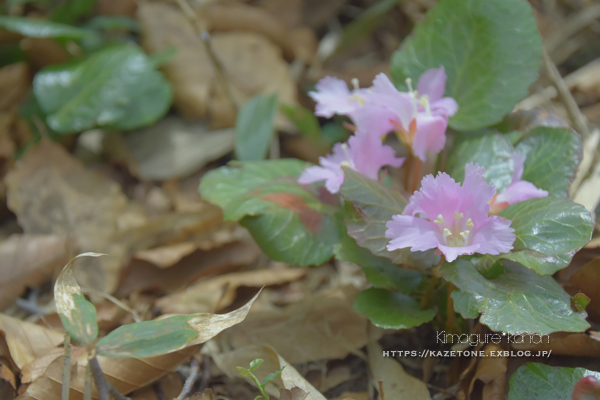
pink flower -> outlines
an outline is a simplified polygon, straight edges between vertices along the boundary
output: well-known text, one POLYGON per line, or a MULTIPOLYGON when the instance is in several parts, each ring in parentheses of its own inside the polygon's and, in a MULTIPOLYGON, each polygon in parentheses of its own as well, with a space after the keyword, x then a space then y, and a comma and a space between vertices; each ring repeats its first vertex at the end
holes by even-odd
POLYGON ((548 192, 537 188, 533 183, 522 180, 524 169, 524 163, 526 156, 516 150, 513 154, 514 170, 512 180, 509 186, 502 192, 496 193, 490 202, 491 213, 496 214, 498 213, 510 205, 530 199, 535 198, 542 198, 548 196, 548 192))
POLYGON ((515 238, 514 229, 510 227, 511 221, 495 216, 489 216, 489 202, 495 192, 495 187, 484 180, 483 176, 484 168, 469 163, 465 168, 465 179, 462 186, 445 173, 440 173, 434 178, 432 174, 423 178, 421 189, 412 196, 402 215, 396 215, 387 224, 386 238, 391 239, 386 249, 393 250, 411 247, 411 251, 423 251, 435 248, 445 255, 447 261, 452 262, 460 255, 477 253, 497 255, 512 250, 515 238))
POLYGON ((312 91, 308 93, 311 98, 317 102, 315 109, 315 115, 330 118, 335 114, 344 115, 349 115, 354 111, 362 107, 365 103, 364 95, 367 91, 364 89, 359 89, 357 80, 353 80, 354 90, 350 91, 347 85, 343 80, 328 76, 319 81, 315 86, 318 91, 312 91))
POLYGON ((344 178, 344 174, 342 167, 347 166, 373 179, 378 179, 379 172, 382 167, 386 165, 396 167, 400 167, 404 163, 404 158, 397 158, 394 151, 391 147, 382 144, 381 140, 377 137, 358 132, 350 138, 347 143, 337 143, 333 148, 333 154, 324 157, 320 157, 319 161, 321 166, 312 166, 303 171, 298 180, 299 183, 304 184, 325 180, 325 186, 328 191, 332 193, 338 193, 344 178))
POLYGON ((382 136, 392 131, 396 131, 403 142, 417 157, 424 161, 428 152, 439 153, 445 145, 445 135, 449 117, 455 114, 458 109, 458 105, 454 99, 449 97, 442 97, 445 91, 446 77, 444 67, 427 70, 419 79, 417 91, 412 91, 411 80, 407 80, 410 92, 399 92, 384 73, 377 75, 373 82, 373 86, 365 94, 365 106, 355 109, 350 115, 359 130, 373 135, 382 136))

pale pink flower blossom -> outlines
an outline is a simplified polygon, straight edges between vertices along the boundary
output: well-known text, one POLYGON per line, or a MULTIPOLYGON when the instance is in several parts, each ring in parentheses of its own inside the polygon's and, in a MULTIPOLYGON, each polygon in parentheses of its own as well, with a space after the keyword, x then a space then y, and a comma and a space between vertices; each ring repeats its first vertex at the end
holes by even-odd
POLYGON ((402 215, 396 215, 387 224, 386 238, 391 239, 386 249, 391 250, 409 248, 413 251, 425 251, 431 249, 438 249, 438 253, 444 254, 447 261, 452 262, 460 255, 477 253, 495 255, 508 252, 512 249, 515 238, 514 229, 510 227, 512 221, 496 216, 489 216, 489 202, 496 191, 495 187, 484 180, 483 176, 484 168, 468 163, 465 169, 465 179, 462 185, 445 173, 439 173, 436 177, 429 175, 423 178, 421 189, 412 196, 402 215))
POLYGON ((298 180, 299 183, 306 184, 325 180, 325 187, 331 193, 338 193, 344 179, 344 172, 342 167, 346 166, 355 170, 373 179, 378 179, 381 168, 387 165, 394 167, 399 167, 404 163, 404 158, 397 158, 393 149, 386 145, 382 144, 381 140, 377 137, 358 132, 349 139, 347 143, 337 143, 333 148, 333 153, 324 157, 319 158, 320 166, 312 166, 303 171, 298 180))
POLYGON ((358 130, 382 137, 392 131, 396 131, 403 142, 417 157, 424 161, 428 152, 439 153, 444 147, 446 139, 445 135, 449 117, 455 114, 458 109, 458 105, 454 99, 449 97, 443 97, 446 83, 446 74, 443 66, 427 71, 420 77, 416 91, 413 91, 410 79, 407 80, 410 92, 399 92, 386 75, 382 73, 376 76, 372 85, 364 95, 365 106, 355 109, 350 115, 355 123, 358 130))
POLYGON ((510 205, 530 199, 535 198, 542 198, 548 196, 548 192, 537 188, 533 183, 522 180, 524 169, 525 155, 517 151, 513 153, 514 170, 512 180, 509 186, 503 191, 499 193, 496 193, 490 202, 490 207, 491 213, 496 214, 498 213, 510 205))
POLYGON ((315 109, 315 115, 330 118, 335 114, 344 115, 350 115, 355 111, 365 105, 365 99, 366 89, 360 89, 358 86, 358 80, 353 79, 354 89, 351 91, 343 80, 333 77, 327 76, 319 81, 315 86, 316 90, 308 93, 311 98, 317 102, 315 109))

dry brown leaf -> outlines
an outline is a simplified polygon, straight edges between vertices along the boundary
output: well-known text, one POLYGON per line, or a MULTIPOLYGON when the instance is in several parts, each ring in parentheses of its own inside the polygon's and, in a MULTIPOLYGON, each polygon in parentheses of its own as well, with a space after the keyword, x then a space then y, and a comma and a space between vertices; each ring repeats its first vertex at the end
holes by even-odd
POLYGON ((230 243, 210 251, 197 251, 183 259, 174 266, 168 269, 157 268, 153 265, 143 261, 133 260, 126 272, 124 279, 117 292, 117 296, 124 297, 133 292, 157 289, 172 291, 180 289, 189 283, 203 277, 231 271, 253 262, 260 255, 260 249, 252 242, 241 241, 230 243))
POLYGON ((21 295, 27 286, 34 287, 49 279, 56 268, 64 265, 66 256, 65 240, 64 236, 23 234, 24 235, 12 235, 0 244, 0 309, 6 308, 13 300, 21 295))
POLYGON ((383 380, 383 385, 386 398, 395 399, 428 400, 430 395, 425 383, 405 372, 401 365, 395 359, 382 356, 382 348, 375 340, 368 343, 369 363, 373 377, 372 381, 378 391, 379 389, 378 384, 379 380, 383 380))
POLYGON ((302 301, 279 310, 264 310, 256 309, 249 314, 242 327, 236 326, 225 332, 223 336, 235 348, 251 345, 270 344, 287 360, 293 363, 299 363, 324 359, 340 359, 362 347, 367 343, 366 333, 367 319, 352 309, 352 303, 357 291, 353 286, 322 291, 307 297, 302 301))
POLYGON ((202 312, 213 312, 218 311, 232 304, 235 299, 235 293, 238 287, 257 287, 277 285, 297 280, 306 275, 307 270, 296 268, 278 268, 276 269, 264 269, 228 274, 206 279, 191 286, 180 292, 160 298, 156 304, 164 313, 183 314, 202 312))
POLYGON ((286 389, 280 388, 279 390, 279 394, 280 400, 305 400, 308 396, 309 394, 305 392, 305 391, 298 387, 295 386, 290 389, 286 389))
POLYGON ((302 24, 302 13, 304 4, 304 0, 289 0, 285 1, 275 0, 264 0, 260 2, 259 6, 270 12, 271 14, 275 16, 282 22, 285 27, 292 28, 299 28, 302 24))
POLYGON ((115 289, 125 250, 119 243, 111 243, 117 231, 117 218, 127 209, 127 199, 118 184, 101 175, 88 171, 58 144, 43 140, 38 146, 27 153, 6 177, 9 208, 17 215, 18 221, 25 233, 62 235, 73 238, 76 248, 72 250, 75 254, 87 251, 105 252, 111 255, 97 259, 83 259, 78 272, 78 280, 82 285, 109 293, 115 289))
POLYGON ((61 46, 56 40, 49 38, 25 38, 20 41, 20 48, 25 52, 27 59, 36 71, 48 65, 66 63, 71 57, 64 47, 66 46, 61 46))
POLYGON ((586 309, 590 317, 596 321, 600 321, 600 258, 596 258, 581 267, 581 268, 570 277, 568 292, 574 294, 581 292, 588 296, 591 300, 586 309))
MULTIPOLYGON (((99 362, 108 382, 112 384, 121 394, 127 394, 137 389, 145 387, 166 375, 193 356, 199 349, 200 344, 179 351, 156 357, 140 359, 134 358, 110 358, 98 356, 99 362)), ((28 386, 26 391, 19 396, 17 400, 61 400, 63 360, 62 354, 49 363, 43 375, 39 377, 28 386)), ((82 400, 84 379, 87 362, 87 354, 84 352, 77 358, 72 357, 72 362, 77 364, 72 374, 70 400, 82 400)), ((99 398, 95 389, 92 394, 94 400, 99 398)))
POLYGON ((11 358, 19 369, 23 368, 26 364, 30 363, 36 359, 45 355, 64 341, 64 334, 35 324, 10 317, 4 314, 0 313, 0 334, 3 335, 9 350, 11 358))
POLYGON ((481 380, 484 384, 482 398, 488 400, 502 400, 504 396, 508 358, 506 357, 491 357, 492 352, 497 352, 503 349, 498 345, 491 343, 484 348, 486 356, 480 360, 475 373, 471 381, 469 391, 470 395, 477 380, 481 380))
MULTIPOLYGON (((144 3, 139 5, 137 17, 141 24, 143 45, 150 54, 174 47, 178 48, 178 52, 163 68, 164 73, 173 85, 174 93, 174 105, 183 116, 189 118, 197 118, 210 115, 212 127, 231 127, 235 121, 235 113, 225 92, 221 86, 201 40, 181 11, 174 6, 160 3, 144 3)), ((293 104, 296 100, 296 88, 279 48, 263 36, 255 33, 228 32, 212 34, 212 46, 217 57, 223 66, 236 103, 242 104, 255 95, 262 93, 277 93, 281 102, 293 104)))
MULTIPOLYGON (((220 352, 215 342, 208 342, 206 348, 206 352, 211 355, 217 366, 230 377, 240 377, 237 366, 247 366, 253 360, 259 358, 264 360, 263 364, 254 373, 261 381, 269 374, 280 369, 285 365, 281 375, 274 379, 272 384, 266 387, 268 393, 274 396, 278 396, 279 392, 275 387, 290 389, 294 387, 298 387, 308 394, 307 400, 326 400, 324 396, 315 388, 285 359, 272 347, 267 345, 257 346, 248 346, 224 353, 220 352)), ((247 376, 246 380, 251 383, 252 381, 247 376)))
MULTIPOLYGON (((180 394, 183 387, 183 382, 179 373, 169 373, 157 382, 160 386, 164 395, 163 399, 175 399, 180 394)), ((161 400, 158 396, 154 387, 155 386, 147 386, 147 387, 137 390, 130 395, 131 400, 161 400)))
POLYGON ((0 111, 7 111, 13 108, 20 103, 27 93, 31 83, 31 79, 29 66, 25 63, 16 63, 0 68, 0 93, 2 93, 0 100, 0 111))
POLYGON ((164 119, 153 126, 129 133, 123 137, 128 152, 131 156, 128 161, 130 171, 144 181, 150 181, 155 180, 162 181, 173 178, 180 178, 188 176, 199 170, 210 162, 219 158, 233 150, 234 140, 234 133, 232 129, 212 131, 202 122, 187 122, 179 117, 172 116, 164 119))
POLYGON ((172 266, 182 259, 184 257, 194 252, 197 248, 196 244, 188 242, 183 242, 170 245, 162 246, 151 249, 143 250, 137 252, 133 255, 137 259, 149 262, 160 268, 167 268, 172 266))
POLYGON ((339 396, 331 400, 369 400, 369 394, 366 392, 344 392, 339 396))

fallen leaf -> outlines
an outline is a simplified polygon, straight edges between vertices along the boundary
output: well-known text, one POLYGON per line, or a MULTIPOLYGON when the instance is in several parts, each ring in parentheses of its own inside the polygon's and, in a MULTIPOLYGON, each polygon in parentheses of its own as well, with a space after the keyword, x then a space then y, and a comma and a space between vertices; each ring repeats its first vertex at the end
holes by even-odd
POLYGON ((240 287, 259 287, 277 285, 297 280, 306 275, 307 270, 296 268, 279 268, 277 269, 264 269, 226 274, 203 280, 181 291, 160 299, 155 303, 164 313, 181 314, 187 314, 193 312, 213 312, 227 307, 232 304, 235 299, 235 292, 240 287))
POLYGON ((168 269, 158 268, 153 265, 143 261, 133 260, 126 272, 122 282, 117 292, 118 296, 123 297, 128 296, 131 292, 158 289, 169 291, 174 291, 180 289, 189 283, 203 277, 219 273, 228 272, 249 264, 259 256, 260 250, 254 242, 238 241, 207 251, 196 251, 168 269))
POLYGON ((586 309, 589 315, 593 320, 600 321, 600 258, 595 258, 578 269, 571 277, 567 289, 570 293, 575 294, 581 292, 588 296, 591 300, 586 309))
POLYGON ((277 310, 256 310, 250 313, 242 327, 234 327, 223 334, 223 340, 227 340, 234 348, 244 347, 253 344, 257 345, 266 344, 273 346, 287 360, 293 363, 300 363, 324 359, 340 359, 362 347, 367 343, 366 332, 367 318, 353 311, 352 304, 357 291, 353 286, 324 290, 307 297, 302 301, 277 310))
POLYGON ((482 398, 492 400, 500 400, 504 399, 506 376, 508 361, 508 357, 501 357, 491 356, 492 352, 503 350, 499 345, 491 343, 484 348, 486 357, 481 359, 477 367, 475 374, 472 379, 469 390, 470 395, 477 380, 481 380, 484 384, 482 398))
POLYGON ((44 355, 56 347, 64 341, 64 334, 35 324, 10 317, 4 314, 0 313, 0 332, 4 337, 10 353, 10 355, 16 366, 20 369, 25 365, 44 355))
POLYGON ((280 400, 304 400, 310 395, 303 390, 298 387, 295 386, 290 389, 285 389, 281 388, 279 389, 280 395, 280 400))
MULTIPOLYGON (((162 3, 144 3, 139 5, 137 17, 141 25, 142 44, 149 53, 153 53, 176 47, 179 51, 162 69, 173 86, 175 107, 185 118, 198 118, 210 115, 212 127, 232 127, 235 121, 235 112, 226 93, 223 89, 203 44, 200 38, 181 11, 176 7, 162 3)), ((236 103, 240 105, 257 94, 277 93, 281 102, 292 104, 296 102, 296 87, 279 48, 262 35, 250 32, 226 32, 211 35, 211 45, 223 68, 236 103)))
POLYGON ((14 234, 0 244, 0 309, 6 308, 13 300, 21 295, 27 287, 34 287, 41 284, 50 278, 54 270, 65 263, 66 254, 65 237, 56 235, 42 235, 26 234, 20 235, 14 234))
POLYGON ((149 262, 160 268, 167 268, 172 266, 182 259, 184 257, 194 252, 198 247, 193 243, 187 242, 183 242, 170 245, 162 246, 151 249, 143 250, 136 252, 134 256, 137 259, 149 262))
POLYGON ((369 400, 369 396, 367 392, 345 392, 333 399, 331 400, 369 400))
POLYGON ((113 291, 116 286, 125 250, 120 243, 113 243, 112 239, 118 231, 116 220, 126 210, 128 202, 119 185, 103 176, 87 170, 58 144, 43 140, 36 148, 27 152, 5 179, 8 190, 8 206, 17 215, 17 219, 26 234, 51 234, 72 237, 76 249, 69 249, 75 254, 87 251, 105 252, 111 255, 97 259, 84 259, 78 269, 77 280, 84 286, 107 292, 113 291))
POLYGON ((431 397, 425 383, 405 372, 401 365, 395 359, 382 356, 382 348, 376 341, 372 341, 368 344, 369 364, 373 377, 372 381, 377 390, 379 390, 378 382, 382 380, 386 398, 395 399, 427 400, 431 397))
POLYGON ((21 102, 27 93, 31 84, 31 76, 29 66, 25 63, 14 63, 0 68, 0 93, 2 93, 2 97, 0 100, 0 111, 6 111, 12 109, 21 102))
POLYGON ((162 181, 173 178, 179 178, 189 176, 203 167, 209 162, 217 159, 232 151, 234 143, 234 134, 232 129, 227 129, 211 132, 203 122, 187 122, 178 117, 167 117, 151 127, 128 133, 123 138, 131 158, 130 171, 145 181, 157 180, 162 181))
MULTIPOLYGON (((181 392, 183 385, 182 379, 180 373, 170 373, 157 381, 161 388, 164 395, 163 399, 176 399, 181 392)), ((157 394, 154 385, 137 390, 130 395, 131 400, 161 400, 157 394)))

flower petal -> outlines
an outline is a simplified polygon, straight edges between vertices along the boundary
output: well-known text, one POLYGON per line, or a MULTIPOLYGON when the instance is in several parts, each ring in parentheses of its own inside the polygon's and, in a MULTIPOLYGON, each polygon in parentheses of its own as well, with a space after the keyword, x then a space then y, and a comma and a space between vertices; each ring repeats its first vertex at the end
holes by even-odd
POLYGON ((401 123, 401 122, 397 114, 390 109, 386 107, 375 105, 366 105, 355 110, 350 115, 350 117, 354 123, 358 131, 374 136, 378 138, 384 136, 390 132, 396 130, 393 122, 401 123))
POLYGON ((465 179, 462 188, 463 192, 462 199, 458 212, 467 213, 472 219, 477 229, 479 223, 487 219, 489 212, 489 203, 496 192, 496 188, 490 183, 486 182, 483 176, 485 169, 477 164, 469 163, 465 166, 465 179))
POLYGON ((478 253, 495 255, 509 252, 513 248, 513 244, 516 238, 514 229, 510 227, 512 221, 496 216, 489 217, 482 226, 477 227, 471 244, 479 245, 478 253))
POLYGON ((387 222, 386 238, 391 239, 386 248, 391 251, 410 247, 412 251, 423 251, 436 248, 441 244, 441 236, 439 232, 439 228, 433 223, 421 218, 402 215, 394 215, 391 221, 387 222))
POLYGON ((414 193, 404 211, 404 215, 409 215, 424 214, 432 221, 436 220, 440 213, 446 220, 450 220, 454 219, 454 212, 459 210, 459 206, 461 202, 461 197, 462 193, 460 183, 458 183, 446 173, 440 172, 435 178, 430 174, 423 178, 421 182, 421 189, 414 193))
POLYGON ((510 205, 533 198, 542 198, 548 196, 548 192, 538 188, 530 182, 520 180, 511 184, 510 184, 504 192, 500 193, 496 196, 495 202, 500 203, 506 202, 510 205))
POLYGON ((346 115, 361 105, 350 100, 351 93, 347 85, 343 80, 328 76, 319 81, 314 87, 318 90, 309 92, 310 97, 317 102, 315 109, 315 115, 331 118, 334 114, 346 115))
POLYGON ((449 117, 453 116, 458 110, 459 106, 455 99, 450 97, 445 97, 430 103, 431 110, 435 113, 441 113, 449 117))
POLYGON ((441 99, 445 91, 447 77, 445 71, 444 66, 440 66, 439 68, 430 69, 421 75, 418 84, 417 89, 419 96, 428 95, 430 103, 441 99))
POLYGON ((404 158, 396 158, 394 149, 389 146, 384 145, 379 137, 363 133, 358 132, 348 140, 348 142, 354 156, 354 162, 357 170, 367 176, 373 179, 378 179, 379 172, 382 167, 387 165, 395 167, 399 167, 404 163, 404 158))
POLYGON ((514 170, 512 179, 512 183, 514 183, 521 180, 523 175, 524 169, 524 164, 526 157, 526 155, 521 153, 517 151, 513 151, 513 158, 514 170))
POLYGON ((472 254, 480 249, 480 245, 476 244, 472 244, 472 245, 460 247, 454 247, 442 245, 439 246, 439 250, 445 255, 446 261, 451 262, 455 260, 459 255, 468 255, 472 254))
POLYGON ((301 184, 307 184, 319 181, 331 179, 336 177, 340 174, 336 174, 336 172, 330 169, 324 168, 320 166, 311 166, 303 171, 299 178, 298 178, 297 182, 301 184))
POLYGON ((417 117, 417 130, 414 138, 412 147, 413 153, 423 161, 425 161, 427 152, 438 153, 444 148, 446 140, 445 134, 447 126, 447 120, 444 116, 434 115, 429 116, 424 113, 419 113, 417 117))

